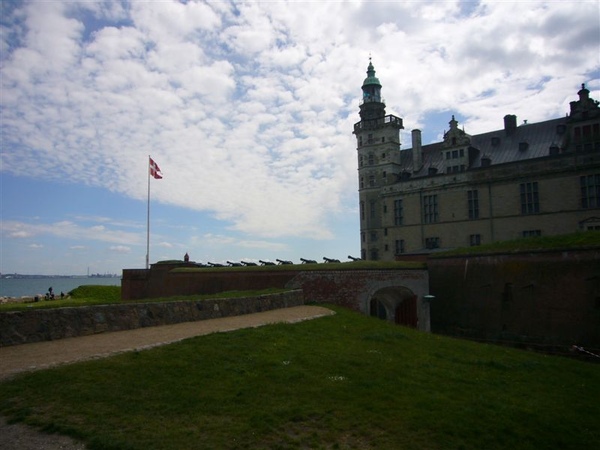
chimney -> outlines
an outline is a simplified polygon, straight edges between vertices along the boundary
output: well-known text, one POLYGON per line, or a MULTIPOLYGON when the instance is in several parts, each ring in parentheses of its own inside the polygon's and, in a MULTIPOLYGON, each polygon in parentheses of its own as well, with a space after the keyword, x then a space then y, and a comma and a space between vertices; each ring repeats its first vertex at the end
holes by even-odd
POLYGON ((507 136, 512 134, 517 127, 517 119, 516 115, 507 115, 505 116, 504 117, 504 124, 505 132, 507 136))
POLYGON ((411 133, 412 141, 412 146, 413 168, 413 172, 418 172, 422 168, 423 162, 422 148, 421 131, 418 129, 413 129, 411 133))

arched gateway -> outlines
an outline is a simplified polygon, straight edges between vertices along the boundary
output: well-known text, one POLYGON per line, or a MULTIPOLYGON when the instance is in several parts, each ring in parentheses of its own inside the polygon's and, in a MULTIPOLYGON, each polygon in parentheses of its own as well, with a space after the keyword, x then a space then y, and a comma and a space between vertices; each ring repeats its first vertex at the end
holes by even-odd
POLYGON ((393 321, 397 324, 418 328, 417 296, 411 290, 404 286, 391 286, 377 290, 372 296, 369 302, 369 314, 380 319, 393 321))

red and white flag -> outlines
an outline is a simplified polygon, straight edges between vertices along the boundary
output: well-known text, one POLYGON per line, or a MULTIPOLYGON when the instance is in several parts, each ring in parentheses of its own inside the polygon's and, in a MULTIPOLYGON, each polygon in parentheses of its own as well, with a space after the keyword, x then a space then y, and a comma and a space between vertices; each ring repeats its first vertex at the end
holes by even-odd
POLYGON ((149 166, 150 174, 153 178, 157 179, 161 179, 163 178, 159 167, 156 163, 152 158, 149 158, 149 166))

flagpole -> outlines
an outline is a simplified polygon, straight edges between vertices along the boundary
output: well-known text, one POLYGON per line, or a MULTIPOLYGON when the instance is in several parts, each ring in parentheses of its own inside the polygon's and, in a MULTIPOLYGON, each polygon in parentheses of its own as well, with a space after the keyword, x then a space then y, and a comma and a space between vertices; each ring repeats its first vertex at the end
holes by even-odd
POLYGON ((146 269, 149 269, 149 254, 150 232, 150 161, 151 157, 148 154, 148 162, 147 166, 148 166, 147 170, 148 174, 148 185, 147 208, 147 240, 146 265, 146 269))

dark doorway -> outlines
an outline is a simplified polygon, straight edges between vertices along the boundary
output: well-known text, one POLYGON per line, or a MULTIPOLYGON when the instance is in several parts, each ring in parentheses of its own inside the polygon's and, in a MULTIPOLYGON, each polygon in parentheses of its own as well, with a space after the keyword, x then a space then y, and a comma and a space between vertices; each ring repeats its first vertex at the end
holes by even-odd
POLYGON ((378 318, 383 320, 387 319, 387 313, 385 307, 382 303, 382 302, 375 298, 373 298, 370 302, 370 315, 374 317, 378 317, 378 318))
POLYGON ((397 306, 395 314, 395 321, 397 324, 411 327, 416 328, 418 323, 417 312, 417 296, 411 296, 413 297, 404 298, 401 303, 397 306))

